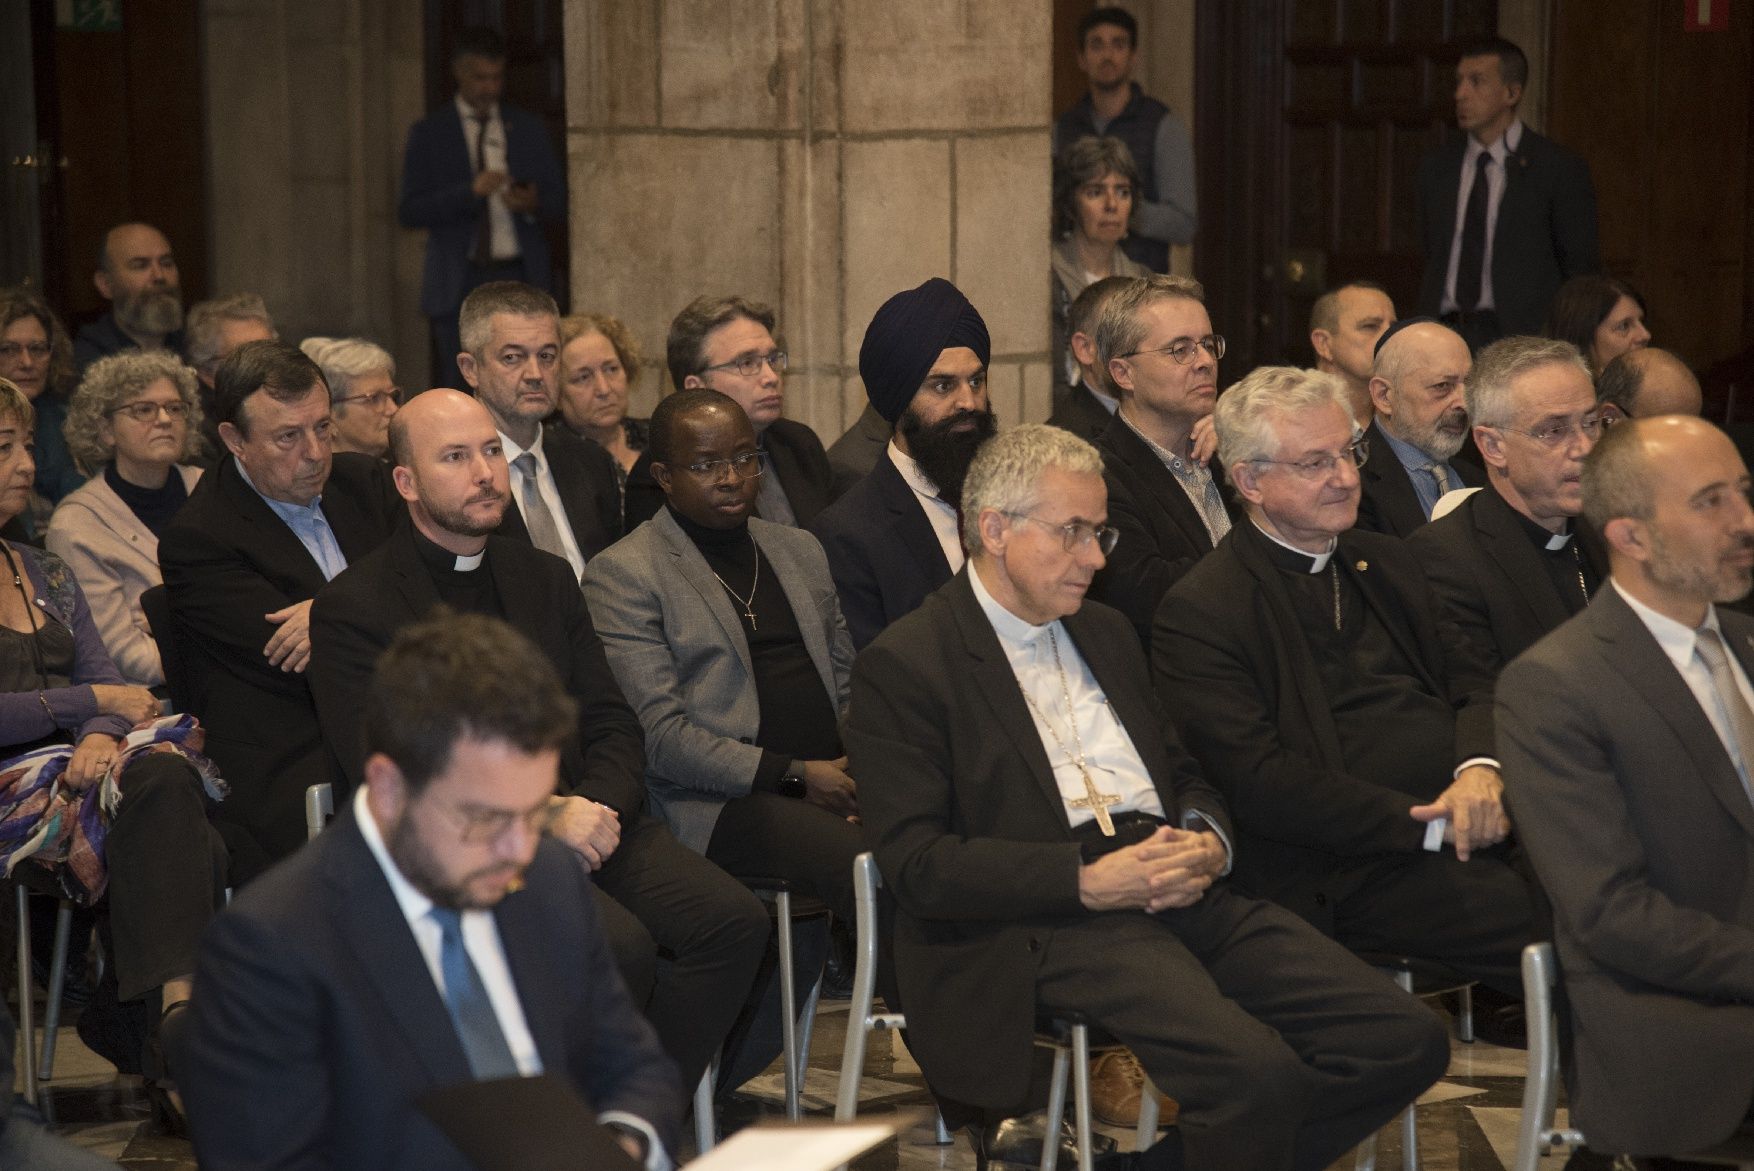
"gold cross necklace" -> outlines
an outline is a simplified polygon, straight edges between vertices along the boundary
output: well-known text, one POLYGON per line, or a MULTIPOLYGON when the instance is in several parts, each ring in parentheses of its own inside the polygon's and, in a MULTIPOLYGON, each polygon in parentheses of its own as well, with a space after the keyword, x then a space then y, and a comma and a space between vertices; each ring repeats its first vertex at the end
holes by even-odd
POLYGON ((1107 807, 1120 804, 1123 799, 1117 794, 1101 793, 1091 775, 1076 720, 1076 716, 1054 629, 1050 627, 1048 631, 1076 750, 1069 749, 1059 732, 1026 689, 1019 686, 1025 701, 1052 737, 1056 745, 1077 767, 1082 777, 1085 793, 1083 798, 1067 799, 1065 804, 1074 809, 1091 809, 1102 833, 1106 836, 1115 837, 1114 823, 1107 807))

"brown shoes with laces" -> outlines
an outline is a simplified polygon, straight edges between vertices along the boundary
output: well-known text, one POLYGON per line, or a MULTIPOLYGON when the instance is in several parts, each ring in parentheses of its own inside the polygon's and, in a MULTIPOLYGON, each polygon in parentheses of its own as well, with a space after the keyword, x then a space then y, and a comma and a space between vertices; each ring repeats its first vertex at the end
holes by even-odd
MULTIPOLYGON (((1114 1049, 1092 1058, 1090 1072, 1092 1112, 1099 1121, 1113 1126, 1136 1127, 1139 1121, 1142 1098, 1149 1082, 1138 1060, 1129 1049, 1114 1049)), ((1173 1100, 1150 1086, 1157 1099, 1160 1127, 1172 1126, 1177 1122, 1178 1104, 1173 1100)))

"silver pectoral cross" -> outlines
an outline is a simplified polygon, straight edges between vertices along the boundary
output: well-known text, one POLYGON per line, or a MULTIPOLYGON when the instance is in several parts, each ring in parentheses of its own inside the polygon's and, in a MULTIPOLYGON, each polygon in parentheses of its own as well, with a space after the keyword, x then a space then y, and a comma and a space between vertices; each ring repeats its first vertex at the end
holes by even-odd
POLYGON ((1086 797, 1067 799, 1067 806, 1074 809, 1091 809, 1103 836, 1115 836, 1114 823, 1108 811, 1108 806, 1121 804, 1122 798, 1117 794, 1100 792, 1084 761, 1076 761, 1084 783, 1086 797))

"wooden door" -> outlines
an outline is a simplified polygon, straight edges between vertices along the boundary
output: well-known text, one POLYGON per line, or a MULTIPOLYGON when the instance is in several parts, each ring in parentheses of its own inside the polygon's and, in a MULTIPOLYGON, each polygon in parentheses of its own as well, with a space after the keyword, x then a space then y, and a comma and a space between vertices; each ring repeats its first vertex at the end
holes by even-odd
POLYGON ((1453 123, 1455 45, 1496 29, 1497 0, 1199 0, 1196 15, 1197 153, 1201 217, 1195 270, 1207 287, 1213 323, 1230 341, 1227 369, 1237 375, 1265 362, 1314 363, 1307 339, 1308 309, 1323 290, 1351 279, 1373 280, 1388 288, 1400 313, 1412 312, 1422 263, 1417 234, 1415 180, 1420 160, 1453 123))

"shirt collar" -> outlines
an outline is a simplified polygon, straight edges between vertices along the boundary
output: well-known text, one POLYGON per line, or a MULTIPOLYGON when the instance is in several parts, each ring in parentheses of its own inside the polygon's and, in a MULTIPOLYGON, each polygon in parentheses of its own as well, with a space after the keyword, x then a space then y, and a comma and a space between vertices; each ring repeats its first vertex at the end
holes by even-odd
MULTIPOLYGON (((1697 630, 1657 611, 1634 597, 1610 576, 1610 581, 1623 600, 1630 606, 1678 669, 1685 672, 1694 657, 1697 630)), ((1715 606, 1708 604, 1706 617, 1699 629, 1710 629, 1722 635, 1715 606)))
POLYGON ((1024 649, 1033 648, 1044 634, 1060 624, 1059 620, 1043 625, 1035 625, 1014 614, 995 599, 985 585, 976 564, 971 559, 967 566, 968 575, 975 597, 1002 643, 1024 649))
POLYGON ((538 473, 545 467, 544 443, 544 429, 538 425, 535 439, 529 448, 523 448, 502 431, 497 431, 508 466, 527 451, 534 455, 538 473))
POLYGON ((1115 416, 1146 444, 1167 468, 1177 475, 1186 475, 1196 470, 1205 470, 1193 460, 1171 451, 1158 443, 1139 428, 1124 414, 1119 413, 1117 408, 1115 416))
POLYGON ((1437 460, 1417 447, 1398 438, 1385 426, 1378 425, 1378 429, 1401 465, 1410 472, 1422 470, 1433 464, 1447 467, 1447 461, 1437 460))
POLYGON ((384 874, 406 919, 412 924, 418 922, 429 914, 434 906, 433 901, 413 886, 389 855, 382 833, 369 806, 367 786, 362 785, 355 791, 354 810, 356 821, 368 847, 384 874))
MULTIPOLYGON (((454 103, 463 122, 467 125, 479 116, 474 108, 465 102, 460 94, 455 96, 454 103)), ((488 108, 487 117, 489 123, 499 119, 499 109, 497 101, 488 108)))
POLYGON ((1261 525, 1257 519, 1251 517, 1251 523, 1260 534, 1275 545, 1300 559, 1308 566, 1307 571, 1310 575, 1318 574, 1324 571, 1337 548, 1337 537, 1330 538, 1327 549, 1319 554, 1312 554, 1291 545, 1261 525))
POLYGON ((1467 148, 1464 161, 1464 169, 1477 165, 1475 161, 1480 153, 1485 152, 1492 154, 1495 162, 1502 166, 1509 155, 1514 154, 1521 138, 1524 127, 1519 117, 1515 117, 1501 136, 1489 147, 1483 145, 1470 134, 1467 138, 1467 148))
POLYGON ((1081 379, 1080 384, 1111 417, 1117 413, 1119 402, 1118 398, 1112 396, 1087 381, 1081 379))
POLYGON ((1528 537, 1537 547, 1548 552, 1558 552, 1567 548, 1571 541, 1574 533, 1573 523, 1568 519, 1560 532, 1556 533, 1537 523, 1512 505, 1500 495, 1499 499, 1504 506, 1515 518, 1517 522, 1528 537))

